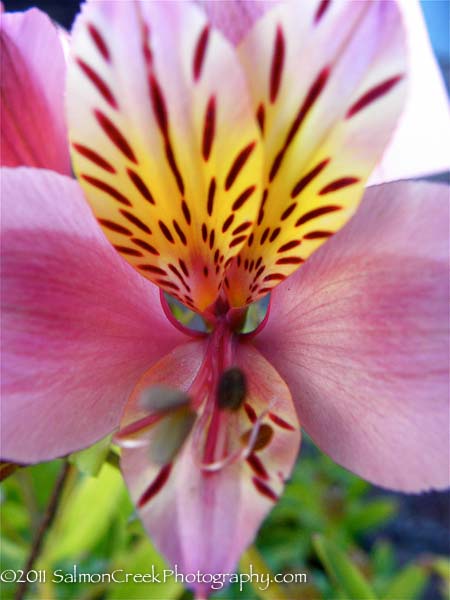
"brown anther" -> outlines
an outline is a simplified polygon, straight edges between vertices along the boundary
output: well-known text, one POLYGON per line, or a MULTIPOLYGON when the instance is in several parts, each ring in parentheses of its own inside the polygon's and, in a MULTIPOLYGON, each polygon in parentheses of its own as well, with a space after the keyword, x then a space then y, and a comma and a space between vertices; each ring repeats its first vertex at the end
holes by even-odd
MULTIPOLYGON (((273 436, 273 429, 270 425, 263 423, 260 427, 255 441, 252 448, 252 451, 259 451, 263 449, 270 443, 273 436)), ((241 438, 243 445, 248 445, 253 430, 251 429, 242 434, 241 438)))

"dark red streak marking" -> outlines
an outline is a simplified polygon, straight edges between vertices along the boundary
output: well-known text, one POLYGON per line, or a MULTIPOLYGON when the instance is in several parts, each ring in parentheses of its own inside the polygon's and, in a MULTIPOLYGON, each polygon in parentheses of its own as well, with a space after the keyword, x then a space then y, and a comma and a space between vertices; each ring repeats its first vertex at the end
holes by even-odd
POLYGON ((285 279, 286 279, 287 276, 283 274, 277 273, 273 273, 275 274, 270 274, 265 277, 264 277, 263 281, 265 282, 272 281, 281 281, 285 279))
POLYGON ((268 474, 262 462, 256 454, 252 453, 246 459, 248 463, 254 472, 260 477, 265 480, 268 480, 269 478, 268 474))
POLYGON ((403 79, 403 75, 397 75, 373 87, 364 94, 351 106, 346 115, 347 120, 387 93, 400 81, 403 79))
POLYGON ((260 245, 263 245, 265 242, 269 234, 270 230, 271 229, 267 227, 264 231, 261 237, 260 241, 260 245))
POLYGON ((268 416, 275 424, 284 429, 292 431, 295 431, 295 427, 277 415, 273 413, 270 412, 268 416))
POLYGON ((106 193, 113 198, 122 204, 128 206, 132 206, 131 202, 122 194, 116 189, 105 182, 101 180, 85 174, 81 174, 81 178, 93 186, 102 191, 106 193))
POLYGON ((299 180, 294 187, 291 193, 291 198, 295 198, 297 196, 318 176, 330 161, 329 157, 321 162, 299 180))
POLYGON ((283 221, 287 219, 292 213, 295 209, 297 205, 297 203, 292 203, 282 214, 280 220, 283 221))
POLYGON ((144 198, 149 202, 154 205, 155 205, 154 199, 149 189, 142 179, 139 174, 132 170, 128 168, 127 173, 132 182, 144 198))
POLYGON ((225 185, 225 190, 229 190, 233 184, 252 152, 256 144, 255 140, 249 144, 238 154, 230 168, 226 178, 225 185))
POLYGON ((234 221, 234 216, 232 213, 224 222, 222 228, 222 233, 226 233, 226 232, 234 221))
POLYGON ((252 405, 245 401, 244 406, 245 411, 247 414, 247 416, 252 423, 256 423, 257 416, 255 410, 252 405))
POLYGON ((187 244, 187 239, 183 231, 179 225, 178 224, 176 220, 173 220, 172 222, 173 226, 179 237, 182 244, 186 246, 187 244))
POLYGON ((232 210, 235 211, 239 210, 253 193, 255 191, 256 187, 257 186, 251 186, 244 190, 240 195, 235 201, 232 206, 232 210))
POLYGON ((150 41, 150 29, 147 23, 143 23, 142 30, 142 34, 143 42, 142 46, 144 57, 147 67, 150 67, 153 59, 149 41, 150 41))
POLYGON ((255 278, 254 276, 255 281, 260 277, 265 270, 265 266, 263 265, 262 265, 255 274, 255 278))
POLYGON ((244 241, 246 240, 247 236, 243 235, 233 239, 229 245, 229 248, 232 248, 240 244, 244 241))
POLYGON ((191 215, 187 204, 185 200, 183 198, 181 206, 184 217, 187 224, 190 225, 191 223, 191 215))
POLYGON ((143 257, 143 253, 139 251, 134 249, 122 246, 116 245, 114 245, 114 248, 121 253, 124 254, 137 257, 143 257))
POLYGON ((236 235, 240 233, 241 233, 247 229, 252 225, 252 222, 248 221, 241 224, 241 225, 237 227, 233 230, 232 235, 236 235))
POLYGON ((181 175, 176 162, 172 147, 169 139, 167 137, 165 145, 165 151, 167 160, 174 176, 179 190, 181 194, 184 194, 184 182, 181 175))
POLYGON ((155 282, 156 283, 159 285, 167 287, 170 289, 177 291, 181 291, 180 290, 179 286, 172 282, 163 280, 161 279, 156 279, 155 282))
POLYGON ((180 281, 185 288, 186 288, 189 293, 190 291, 190 289, 186 282, 181 274, 175 266, 171 264, 168 265, 168 266, 171 271, 173 272, 180 281))
POLYGON ((270 77, 270 99, 271 103, 274 103, 278 93, 280 85, 285 53, 285 42, 283 32, 280 25, 277 28, 273 52, 270 77))
POLYGON ((200 77, 205 57, 206 50, 208 42, 210 29, 207 24, 202 31, 198 39, 195 50, 194 54, 193 67, 193 75, 194 81, 198 81, 200 77))
POLYGON ((207 207, 207 211, 209 216, 212 216, 212 214, 214 206, 214 200, 216 188, 216 184, 214 176, 210 182, 209 188, 208 190, 207 207))
POLYGON ((125 156, 127 158, 137 165, 137 161, 133 151, 125 138, 122 134, 107 116, 103 114, 100 110, 94 108, 94 113, 97 120, 104 131, 109 138, 114 144, 125 156))
POLYGON ((261 481, 256 477, 252 477, 252 481, 256 489, 264 496, 265 496, 274 502, 278 502, 278 497, 271 488, 261 481))
POLYGON ((156 256, 159 256, 160 254, 156 248, 144 241, 138 238, 133 238, 132 240, 136 245, 156 256))
POLYGON ((280 265, 293 265, 300 264, 304 262, 304 259, 303 259, 299 257, 285 257, 278 259, 275 264, 280 265))
POLYGON ((293 240, 289 242, 288 242, 280 247, 277 251, 279 253, 285 252, 294 248, 300 245, 301 244, 301 240, 293 240))
POLYGON ((117 109, 118 105, 116 100, 112 92, 109 87, 101 77, 86 63, 82 59, 78 58, 76 60, 78 64, 85 74, 94 85, 102 96, 108 103, 112 108, 117 109))
POLYGON ((153 481, 140 497, 137 504, 138 508, 142 508, 146 504, 160 491, 167 481, 169 477, 172 468, 172 464, 170 463, 161 468, 161 469, 156 477, 153 481))
POLYGON ((251 247, 253 243, 254 239, 254 233, 252 232, 249 237, 248 240, 248 246, 251 247))
POLYGON ((277 238, 281 231, 281 228, 279 227, 275 229, 274 230, 270 236, 269 241, 272 242, 277 238))
POLYGON ((327 238, 333 235, 333 232, 327 231, 315 231, 304 235, 303 237, 308 240, 319 239, 327 238))
POLYGON ((314 23, 316 24, 320 21, 329 7, 330 3, 330 0, 321 0, 317 9, 316 14, 315 12, 314 23))
POLYGON ((262 135, 264 135, 265 119, 265 109, 263 103, 261 103, 258 107, 257 111, 256 116, 260 130, 262 135))
POLYGON ((323 90, 330 74, 330 67, 325 67, 318 75, 316 79, 311 86, 303 102, 289 131, 283 146, 277 155, 273 163, 269 176, 269 180, 272 181, 280 168, 284 155, 299 129, 303 121, 323 90))
POLYGON ((158 223, 161 231, 168 241, 172 243, 175 243, 174 239, 170 231, 166 225, 160 220, 158 223))
POLYGON ((111 173, 116 173, 116 169, 107 161, 97 153, 91 149, 81 144, 73 143, 72 145, 75 150, 80 154, 101 168, 111 173))
POLYGON ((320 190, 319 195, 323 195, 334 192, 359 182, 361 180, 356 177, 344 177, 334 181, 330 183, 320 190))
POLYGON ((211 96, 208 103, 206 110, 204 122, 203 136, 202 149, 202 154, 205 161, 209 160, 215 133, 215 122, 216 110, 215 97, 211 96))
POLYGON ((215 231, 213 230, 211 230, 209 238, 209 246, 211 250, 212 250, 214 246, 215 236, 215 231))
POLYGON ((164 137, 167 138, 168 132, 168 119, 166 106, 164 98, 159 84, 153 74, 150 74, 149 79, 150 94, 152 103, 153 111, 158 125, 164 137))
POLYGON ((139 219, 139 218, 125 210, 121 209, 120 212, 124 217, 136 226, 143 231, 148 234, 152 233, 149 227, 139 219))
POLYGON ((145 265, 138 265, 138 268, 144 271, 159 275, 167 276, 167 272, 163 269, 160 268, 156 266, 144 264, 145 265))
POLYGON ((190 276, 189 275, 189 272, 187 267, 185 263, 182 259, 179 259, 178 261, 181 269, 186 277, 190 276))
POLYGON ((306 213, 297 220, 294 226, 298 227, 309 221, 329 213, 334 212, 341 209, 341 207, 336 205, 329 205, 331 206, 326 206, 315 209, 306 213))
POLYGON ((109 50, 105 42, 103 37, 98 30, 93 24, 88 24, 88 30, 90 35, 98 50, 106 61, 110 63, 110 55, 109 50))
POLYGON ((132 235, 132 232, 128 229, 119 224, 116 223, 106 219, 100 219, 99 217, 98 222, 106 228, 110 229, 112 231, 122 234, 130 236, 132 235))
POLYGON ((203 223, 201 229, 201 231, 203 242, 206 242, 208 234, 207 228, 205 223, 203 223))

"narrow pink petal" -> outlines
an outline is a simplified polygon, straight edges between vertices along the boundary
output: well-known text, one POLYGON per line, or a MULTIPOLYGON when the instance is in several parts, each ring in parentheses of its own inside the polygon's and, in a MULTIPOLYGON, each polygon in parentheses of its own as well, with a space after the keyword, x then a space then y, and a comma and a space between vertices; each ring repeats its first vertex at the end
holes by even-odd
MULTIPOLYGON (((193 433, 173 463, 163 466, 152 463, 148 446, 123 449, 122 468, 133 499, 138 507, 145 526, 157 546, 180 572, 190 573, 199 571, 211 574, 233 572, 240 555, 253 539, 263 518, 272 507, 283 488, 284 481, 289 475, 298 451, 300 435, 298 422, 288 389, 278 375, 253 347, 246 345, 237 349, 236 364, 247 374, 248 394, 243 407, 237 411, 221 411, 221 419, 235 418, 235 436, 245 435, 252 427, 255 418, 260 417, 270 435, 266 445, 254 446, 254 452, 246 459, 240 460, 214 472, 200 471, 199 462, 203 456, 193 433), (268 414, 261 416, 268 409, 268 414)), ((178 348, 159 362, 141 380, 125 410, 123 424, 128 425, 144 416, 139 401, 142 391, 152 385, 167 385, 187 391, 200 367, 206 350, 206 342, 192 342, 178 348)), ((204 594, 209 591, 209 586, 198 586, 204 594)))
POLYGON ((422 12, 419 3, 413 0, 398 0, 406 30, 409 55, 409 93, 405 108, 397 129, 379 165, 371 178, 371 183, 379 183, 399 179, 416 177, 444 171, 450 169, 450 115, 448 97, 429 39, 422 12))
POLYGON ((291 389, 302 424, 319 446, 339 463, 376 484, 404 491, 416 491, 447 486, 449 475, 448 452, 449 412, 448 335, 448 234, 449 200, 447 187, 423 183, 396 183, 369 189, 355 217, 344 229, 317 252, 294 277, 281 286, 274 296, 268 325, 256 339, 256 345, 278 370, 291 389))
POLYGON ((32 9, 23 13, 2 14, 0 36, 2 59, 1 108, 2 165, 11 166, 32 166, 50 169, 66 175, 71 174, 64 114, 64 85, 66 68, 63 50, 57 29, 46 15, 37 9, 32 9))
POLYGON ((277 5, 278 0, 261 0, 257 1, 251 0, 194 0, 194 2, 203 8, 207 15, 208 19, 214 27, 222 32, 233 44, 237 45, 241 41, 256 22, 261 17, 269 10, 277 5))
POLYGON ((2 173, 2 437, 1 449, 3 458, 19 462, 31 462, 50 459, 88 445, 116 428, 124 403, 139 377, 151 364, 183 338, 166 320, 159 303, 159 290, 136 273, 108 243, 94 219, 76 182, 48 171, 23 168, 11 169, 4 168, 2 173))

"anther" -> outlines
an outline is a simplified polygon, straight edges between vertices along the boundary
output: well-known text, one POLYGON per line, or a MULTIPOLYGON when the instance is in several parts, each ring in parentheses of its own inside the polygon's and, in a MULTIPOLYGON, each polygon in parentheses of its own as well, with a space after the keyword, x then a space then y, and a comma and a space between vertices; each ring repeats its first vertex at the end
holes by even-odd
POLYGON ((223 372, 219 381, 217 391, 218 409, 236 411, 241 407, 247 395, 247 384, 245 375, 238 367, 232 367, 223 372))
MULTIPOLYGON (((273 429, 270 425, 263 423, 260 427, 256 438, 252 446, 252 451, 256 452, 261 450, 265 448, 271 441, 273 436, 273 429)), ((242 443, 246 446, 249 442, 253 430, 251 428, 241 436, 242 443)))

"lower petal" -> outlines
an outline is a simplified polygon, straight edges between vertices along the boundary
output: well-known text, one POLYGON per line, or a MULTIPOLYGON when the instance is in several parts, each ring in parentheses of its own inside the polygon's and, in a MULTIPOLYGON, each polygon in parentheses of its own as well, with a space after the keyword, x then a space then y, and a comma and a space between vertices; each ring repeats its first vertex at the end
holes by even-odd
MULTIPOLYGON (((262 444, 262 438, 255 443, 246 459, 233 462, 215 472, 200 469, 195 432, 188 438, 179 455, 173 462, 162 467, 152 463, 147 446, 124 449, 122 457, 122 468, 133 499, 139 508, 145 526, 157 546, 181 572, 225 573, 233 571, 240 555, 251 542, 262 520, 281 493, 285 479, 289 476, 299 448, 300 434, 299 427, 288 389, 275 371, 253 347, 241 345, 237 350, 236 362, 240 369, 247 374, 248 392, 245 403, 236 420, 236 436, 241 426, 244 439, 258 417, 270 433, 262 444)), ((139 399, 143 389, 153 385, 168 385, 188 391, 201 366, 206 349, 205 342, 192 342, 178 348, 152 368, 139 383, 126 408, 122 425, 126 426, 142 417, 139 399)))
POLYGON ((185 338, 168 323, 160 307, 158 289, 136 273, 118 254, 104 237, 92 215, 77 183, 69 178, 47 171, 23 168, 5 169, 2 174, 2 455, 7 459, 18 462, 32 462, 50 459, 88 445, 112 431, 117 425, 123 405, 141 374, 156 360, 185 338))
POLYGON ((290 387, 302 424, 318 445, 339 463, 376 484, 409 492, 448 486, 449 377, 448 370, 448 208, 448 187, 424 183, 396 183, 370 189, 354 219, 308 261, 300 272, 274 292, 268 325, 255 339, 255 344, 274 365, 290 387))

